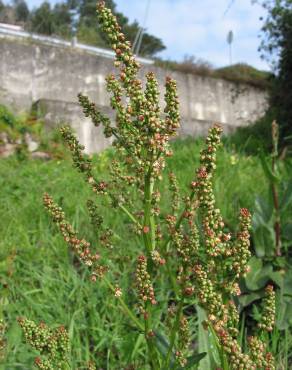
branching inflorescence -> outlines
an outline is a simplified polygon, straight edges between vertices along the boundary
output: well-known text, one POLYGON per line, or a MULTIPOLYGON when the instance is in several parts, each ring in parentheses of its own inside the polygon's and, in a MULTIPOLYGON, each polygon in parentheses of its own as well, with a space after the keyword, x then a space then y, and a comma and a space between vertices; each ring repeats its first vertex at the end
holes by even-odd
POLYGON ((27 342, 34 348, 39 351, 42 357, 37 357, 35 360, 35 364, 39 369, 44 370, 69 369, 69 338, 66 329, 62 326, 55 329, 50 329, 44 322, 37 325, 34 322, 24 318, 19 318, 18 321, 24 333, 27 342))
MULTIPOLYGON (((168 141, 175 136, 180 124, 179 106, 176 82, 168 76, 165 83, 165 108, 160 109, 158 83, 152 71, 147 74, 145 88, 138 77, 139 65, 132 53, 130 43, 126 41, 114 15, 101 0, 97 6, 99 24, 107 36, 116 56, 115 65, 119 70, 118 77, 112 74, 107 77, 106 84, 111 106, 116 111, 116 125, 111 123, 86 96, 79 94, 79 101, 86 116, 91 118, 95 126, 103 125, 105 137, 114 137, 114 145, 118 153, 111 169, 112 179, 107 181, 95 179, 93 164, 90 158, 83 153, 83 148, 68 126, 61 128, 61 133, 71 152, 74 166, 82 173, 95 194, 109 198, 113 206, 118 208, 129 218, 141 240, 141 251, 136 258, 136 305, 130 308, 123 299, 124 293, 117 282, 111 283, 107 275, 108 267, 102 261, 102 251, 96 252, 87 241, 79 237, 65 217, 64 213, 48 194, 44 194, 44 204, 69 246, 89 269, 92 281, 105 281, 126 314, 139 331, 144 333, 149 352, 148 363, 152 369, 164 369, 184 367, 187 363, 191 338, 190 333, 195 331, 189 324, 190 315, 185 310, 186 305, 199 305, 205 310, 207 319, 205 325, 215 338, 221 358, 219 366, 224 369, 245 370, 260 369, 271 370, 275 369, 273 358, 262 338, 261 332, 270 332, 274 326, 275 297, 272 286, 267 287, 262 318, 257 331, 249 339, 249 348, 244 352, 238 341, 239 315, 235 297, 241 294, 238 280, 247 272, 250 255, 249 231, 252 217, 246 208, 240 209, 238 230, 235 236, 227 230, 220 211, 216 206, 213 190, 213 179, 216 168, 216 154, 220 144, 221 127, 217 124, 210 128, 205 147, 201 152, 200 165, 190 186, 189 196, 181 197, 175 174, 169 173, 169 186, 172 202, 169 213, 163 215, 159 207, 160 200, 159 182, 162 177, 167 157, 173 155, 168 141), (163 305, 157 298, 155 291, 161 279, 170 282, 164 297, 169 300, 167 312, 162 312, 163 305), (137 210, 120 190, 132 186, 137 187, 141 209, 137 210), (156 345, 158 323, 161 330, 168 333, 167 348, 162 354, 156 345)), ((29 342, 42 353, 44 347, 36 347, 31 331, 38 333, 42 329, 21 318, 20 323, 29 342)), ((103 218, 98 214, 95 198, 87 203, 93 226, 97 228, 103 227, 103 218)), ((112 232, 107 228, 101 239, 108 245, 112 232)))

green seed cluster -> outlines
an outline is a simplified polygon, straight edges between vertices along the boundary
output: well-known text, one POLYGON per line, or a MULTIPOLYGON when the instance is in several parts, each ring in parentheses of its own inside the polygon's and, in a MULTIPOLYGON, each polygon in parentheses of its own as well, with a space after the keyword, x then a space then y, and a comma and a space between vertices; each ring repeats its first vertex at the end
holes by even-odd
POLYGON ((104 128, 104 134, 106 138, 110 137, 114 134, 115 130, 111 125, 110 119, 99 111, 98 111, 96 106, 94 103, 90 102, 88 97, 80 93, 79 92, 78 97, 79 102, 83 109, 83 112, 86 117, 90 117, 93 123, 96 127, 99 127, 101 123, 102 124, 104 128))
POLYGON ((258 323, 258 327, 263 330, 270 332, 273 330, 275 323, 275 292, 272 285, 268 285, 265 290, 266 294, 266 296, 263 300, 261 321, 258 323))
POLYGON ((180 199, 179 195, 179 191, 178 182, 176 176, 172 171, 170 174, 169 172, 169 190, 171 194, 171 198, 172 202, 171 201, 172 212, 175 216, 179 208, 179 199, 180 199))
POLYGON ((181 366, 184 367, 187 363, 186 355, 190 344, 190 336, 189 327, 187 319, 183 314, 180 319, 180 323, 178 331, 178 341, 176 353, 176 357, 181 366))
POLYGON ((3 359, 5 355, 6 343, 5 337, 6 329, 6 325, 4 321, 5 320, 0 319, 0 360, 2 360, 3 359))
POLYGON ((84 147, 85 146, 81 145, 69 126, 65 126, 60 129, 60 132, 64 140, 67 144, 71 152, 72 156, 73 164, 79 171, 85 175, 87 182, 91 185, 94 192, 101 194, 107 194, 107 188, 108 184, 106 182, 102 181, 99 182, 95 180, 92 171, 92 163, 90 159, 83 153, 84 147))
POLYGON ((196 286, 198 287, 197 294, 200 302, 202 306, 206 309, 208 313, 216 315, 216 317, 222 318, 222 309, 223 305, 222 298, 219 292, 216 291, 213 282, 208 278, 208 274, 203 267, 199 264, 194 266, 193 270, 196 282, 196 286))
POLYGON ((99 234, 99 240, 102 246, 111 249, 113 248, 112 242, 113 232, 110 228, 105 228, 103 225, 103 218, 100 214, 97 206, 92 200, 88 200, 87 202, 87 206, 91 220, 91 223, 94 227, 97 234, 99 234))
POLYGON ((88 363, 87 370, 97 370, 97 369, 94 363, 92 361, 88 363))
POLYGON ((43 199, 44 205, 59 229, 64 239, 69 245, 84 264, 90 269, 91 273, 91 280, 96 281, 98 277, 102 277, 106 270, 106 267, 99 264, 100 255, 97 253, 93 253, 90 248, 90 243, 83 239, 79 239, 77 234, 72 227, 65 218, 65 215, 63 211, 59 206, 55 204, 53 200, 49 195, 50 194, 45 193, 43 199))
POLYGON ((248 261, 251 256, 250 247, 250 235, 249 231, 251 227, 251 213, 245 208, 240 209, 240 215, 239 220, 240 222, 239 227, 239 231, 237 235, 237 239, 231 248, 231 252, 233 256, 233 261, 232 268, 236 275, 238 277, 246 273, 248 268, 248 261))
POLYGON ((116 66, 118 67, 122 65, 122 73, 124 73, 123 80, 124 86, 128 88, 130 93, 134 88, 131 84, 132 80, 136 75, 139 68, 139 63, 135 59, 133 55, 131 50, 131 46, 130 42, 126 41, 124 35, 121 31, 121 28, 118 23, 116 17, 112 13, 110 9, 105 7, 105 1, 99 1, 97 7, 97 13, 99 24, 104 33, 108 36, 109 41, 111 45, 116 54, 116 66))
POLYGON ((102 124, 105 128, 106 136, 115 135, 115 145, 123 154, 128 153, 132 158, 136 173, 141 174, 150 167, 154 173, 159 177, 164 167, 164 157, 172 154, 169 145, 169 138, 175 135, 180 123, 179 107, 176 82, 168 76, 165 85, 165 118, 162 117, 159 105, 159 94, 158 83, 152 71, 146 75, 146 85, 144 90, 142 82, 137 76, 140 65, 133 56, 130 43, 126 41, 116 18, 106 6, 102 0, 97 7, 98 20, 101 28, 107 36, 116 56, 115 66, 121 70, 118 76, 111 74, 106 78, 107 89, 111 96, 110 100, 111 106, 116 112, 116 127, 111 127, 109 119, 97 111, 96 105, 85 96, 79 93, 79 101, 84 111, 85 115, 91 117, 95 125, 102 124))
POLYGON ((69 358, 69 338, 66 329, 62 326, 55 329, 51 329, 44 323, 37 324, 34 322, 25 318, 18 318, 18 322, 22 329, 26 340, 31 346, 40 352, 41 357, 38 356, 35 360, 35 365, 42 370, 52 370, 63 369, 65 364, 68 364, 69 358))
POLYGON ((157 266, 164 265, 166 261, 165 260, 165 259, 161 257, 160 253, 156 250, 155 250, 151 252, 151 256, 153 263, 157 266))
POLYGON ((103 223, 103 218, 98 211, 98 207, 96 205, 92 200, 88 200, 87 202, 87 206, 91 220, 91 224, 93 225, 97 232, 99 232, 101 227, 103 223))
POLYGON ((250 352, 250 356, 255 364, 256 364, 256 369, 272 370, 276 369, 273 356, 270 352, 266 352, 266 346, 259 338, 252 336, 251 335, 248 339, 249 346, 250 352))
POLYGON ((136 282, 140 303, 139 307, 140 313, 145 315, 147 313, 144 308, 146 303, 149 302, 153 305, 157 303, 155 298, 154 291, 150 277, 150 276, 147 270, 147 259, 144 255, 140 255, 137 260, 136 275, 136 282))
MULTIPOLYGON (((196 174, 196 178, 191 185, 197 204, 193 205, 202 219, 203 229, 203 234, 200 238, 199 232, 194 229, 193 234, 192 245, 196 245, 196 255, 192 258, 194 262, 189 279, 193 284, 193 289, 199 300, 200 305, 205 309, 208 319, 207 326, 211 325, 215 331, 232 369, 258 369, 257 364, 248 354, 244 353, 237 342, 239 318, 238 310, 232 297, 240 295, 239 280, 247 271, 247 266, 250 255, 250 236, 249 231, 251 224, 251 216, 249 211, 243 207, 240 211, 238 232, 234 237, 227 231, 219 209, 216 208, 215 197, 213 191, 213 178, 216 167, 216 153, 220 144, 220 135, 222 131, 217 124, 209 130, 209 134, 206 140, 206 148, 201 151, 200 166, 196 174), (200 247, 203 243, 204 247, 200 247)), ((261 329, 271 330, 274 315, 273 296, 270 288, 267 288, 267 297, 265 302, 266 310, 259 325, 261 329)), ((182 229, 173 234, 175 244, 181 255, 185 248, 182 242, 182 229)), ((175 225, 174 219, 171 226, 175 225)), ((264 351, 263 356, 267 356, 264 351)))

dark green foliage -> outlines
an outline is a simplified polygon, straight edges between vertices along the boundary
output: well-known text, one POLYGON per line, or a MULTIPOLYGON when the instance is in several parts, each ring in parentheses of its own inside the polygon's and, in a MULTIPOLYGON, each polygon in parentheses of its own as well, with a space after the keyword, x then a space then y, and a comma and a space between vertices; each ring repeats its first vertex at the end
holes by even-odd
MULTIPOLYGON (((80 17, 77 32, 80 40, 86 43, 90 42, 91 43, 98 46, 109 46, 106 38, 96 23, 96 0, 78 0, 74 5, 80 17)), ((127 39, 133 43, 140 27, 138 22, 129 23, 129 19, 123 14, 117 11, 115 1, 109 0, 105 2, 107 7, 110 8, 117 18, 120 25, 127 39)), ((165 48, 162 41, 158 38, 145 32, 143 36, 143 40, 139 54, 146 56, 152 56, 165 48)))
POLYGON ((256 87, 265 89, 270 86, 270 82, 272 77, 272 74, 268 72, 259 70, 247 64, 243 63, 239 63, 228 67, 220 68, 215 71, 215 76, 216 76, 235 82, 242 83, 246 83, 256 87))
MULTIPOLYGON (((69 39, 76 33, 78 41, 88 44, 103 47, 108 47, 108 42, 106 37, 101 31, 96 22, 96 0, 62 0, 58 2, 53 6, 49 1, 44 1, 30 12, 25 0, 14 0, 12 5, 5 5, 0 1, 0 21, 9 23, 20 24, 30 31, 41 34, 57 36, 69 39)), ((127 39, 133 43, 140 27, 137 21, 130 23, 128 18, 122 13, 117 11, 115 1, 109 0, 106 3, 116 16, 125 34, 127 39)), ((144 30, 142 43, 139 53, 140 55, 150 57, 166 48, 161 39, 149 34, 144 30)))
POLYGON ((292 4, 291 0, 267 0, 262 3, 268 13, 262 28, 262 43, 260 49, 264 58, 271 62, 274 67, 276 76, 271 91, 271 106, 275 111, 277 120, 281 128, 281 144, 287 144, 285 137, 291 135, 292 131, 292 47, 292 4))
POLYGON ((18 22, 25 22, 28 20, 29 16, 29 10, 27 5, 25 1, 23 0, 14 0, 13 2, 13 6, 15 10, 16 20, 18 22))
POLYGON ((236 149, 238 151, 242 151, 248 154, 253 155, 257 155, 262 149, 266 154, 270 151, 272 147, 271 130, 271 124, 274 118, 274 114, 270 110, 265 114, 266 115, 255 122, 255 123, 249 126, 237 128, 235 132, 229 135, 224 138, 224 144, 236 149))
POLYGON ((49 2, 43 2, 39 8, 34 9, 32 13, 30 18, 29 29, 34 32, 49 35, 58 35, 64 37, 69 37, 71 34, 71 24, 72 20, 67 5, 63 3, 58 3, 52 8, 49 2))

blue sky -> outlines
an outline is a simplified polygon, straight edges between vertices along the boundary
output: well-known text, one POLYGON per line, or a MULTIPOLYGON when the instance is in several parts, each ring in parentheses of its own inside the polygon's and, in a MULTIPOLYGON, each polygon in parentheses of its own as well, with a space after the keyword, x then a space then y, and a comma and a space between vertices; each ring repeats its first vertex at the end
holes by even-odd
MULTIPOLYGON (((233 51, 233 62, 246 62, 260 69, 269 69, 267 63, 262 61, 257 50, 260 42, 258 37, 261 26, 260 16, 265 15, 262 7, 257 4, 252 4, 252 0, 150 0, 150 6, 145 26, 149 32, 154 34, 163 40, 167 48, 160 56, 175 60, 182 60, 185 55, 192 55, 207 60, 217 67, 229 64, 229 50, 226 40, 228 31, 232 30, 234 34, 233 51)), ((118 10, 122 11, 131 21, 137 19, 141 25, 145 17, 146 4, 148 0, 116 0, 118 10)), ((27 0, 30 7, 38 5, 43 1, 40 0, 27 0)), ((52 4, 57 0, 51 0, 52 4)))

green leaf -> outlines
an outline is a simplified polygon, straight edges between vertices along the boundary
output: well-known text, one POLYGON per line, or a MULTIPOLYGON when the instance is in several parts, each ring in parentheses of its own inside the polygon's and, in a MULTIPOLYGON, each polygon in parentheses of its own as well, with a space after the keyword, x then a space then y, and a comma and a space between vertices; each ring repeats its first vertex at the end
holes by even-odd
MULTIPOLYGON (((170 345, 167 339, 164 334, 160 333, 159 331, 155 330, 154 332, 155 336, 156 344, 158 350, 164 359, 166 358, 169 348, 170 345)), ((175 362, 175 357, 173 353, 171 354, 170 365, 173 366, 174 366, 175 362)))
POLYGON ((273 204, 271 201, 267 201, 260 197, 257 197, 255 201, 255 210, 253 215, 252 224, 254 247, 258 257, 270 256, 274 256, 275 242, 275 237, 273 221, 273 204))
POLYGON ((263 266, 263 263, 261 259, 254 257, 252 257, 249 262, 250 271, 247 274, 245 278, 245 282, 248 289, 253 291, 261 289, 265 286, 268 281, 272 279, 273 273, 273 268, 271 264, 266 264, 268 265, 263 266))
POLYGON ((282 234, 283 238, 292 243, 292 223, 288 223, 282 226, 282 234))
POLYGON ((262 150, 260 153, 260 158, 262 166, 263 169, 266 176, 271 183, 279 183, 280 181, 279 177, 274 175, 272 171, 271 166, 267 161, 267 159, 262 150))
POLYGON ((193 366, 199 363, 207 354, 206 352, 201 352, 203 353, 196 354, 191 356, 187 358, 187 362, 186 366, 182 367, 179 367, 178 370, 190 369, 193 366))
POLYGON ((292 271, 290 268, 284 275, 283 287, 282 292, 283 295, 292 295, 292 271))
POLYGON ((243 308, 248 306, 255 301, 262 298, 264 296, 264 292, 263 291, 261 292, 253 292, 250 294, 246 294, 242 295, 238 298, 239 302, 242 307, 243 308))
POLYGON ((262 225, 256 228, 253 233, 254 248, 256 253, 257 257, 272 256, 274 256, 275 246, 275 237, 274 228, 271 226, 266 224, 262 224, 262 225))
POLYGON ((267 200, 259 196, 257 196, 255 200, 255 207, 253 217, 253 227, 257 227, 263 224, 267 224, 271 221, 273 213, 273 205, 272 200, 267 200))
POLYGON ((273 272, 269 274, 270 280, 271 280, 276 284, 277 284, 279 288, 282 288, 283 286, 284 281, 283 274, 279 271, 273 271, 273 272))
POLYGON ((280 330, 284 330, 288 328, 291 325, 292 321, 292 302, 291 298, 282 297, 281 292, 278 291, 276 294, 276 327, 280 330))
POLYGON ((207 353, 202 360, 199 365, 199 370, 209 370, 213 368, 214 362, 219 365, 220 361, 215 343, 212 340, 212 338, 208 330, 205 330, 202 324, 203 321, 206 320, 206 316, 205 312, 202 308, 197 305, 196 307, 198 319, 198 342, 199 346, 198 351, 201 353, 207 353))
POLYGON ((291 180, 287 183, 285 183, 285 190, 280 202, 280 208, 282 212, 286 210, 292 203, 292 180, 291 180))

